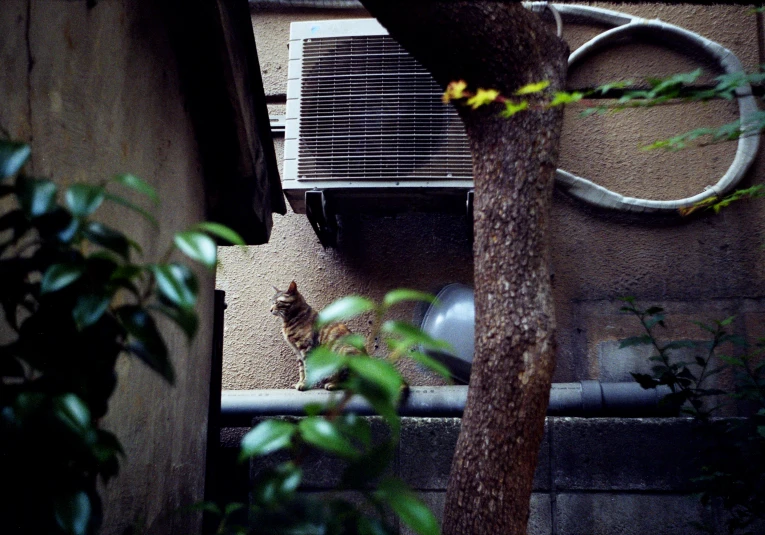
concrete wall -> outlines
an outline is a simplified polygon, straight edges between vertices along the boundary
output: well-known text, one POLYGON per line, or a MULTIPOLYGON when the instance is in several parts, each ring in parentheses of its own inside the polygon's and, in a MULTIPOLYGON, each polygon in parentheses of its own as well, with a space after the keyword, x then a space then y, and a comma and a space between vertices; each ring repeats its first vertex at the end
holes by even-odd
MULTIPOLYGON (((618 296, 633 295, 646 304, 663 304, 669 312, 670 333, 697 339, 702 332, 686 321, 737 315, 736 329, 749 335, 765 334, 762 314, 765 310, 765 258, 761 251, 765 203, 748 201, 720 214, 685 219, 635 216, 592 209, 556 191, 552 212, 552 254, 554 294, 558 327, 558 367, 553 381, 564 382, 586 379, 630 380, 629 372, 644 364, 645 355, 635 351, 616 351, 617 339, 639 333, 636 321, 618 313, 618 296)), ((388 290, 400 286, 432 291, 449 282, 473 283, 472 247, 465 217, 433 214, 402 214, 395 217, 342 217, 338 248, 322 249, 305 216, 292 213, 276 218, 271 243, 246 250, 224 248, 216 286, 227 292, 224 362, 224 389, 287 388, 298 379, 294 358, 279 334, 279 321, 268 313, 273 284, 283 289, 292 279, 317 309, 351 292, 379 298, 388 290)), ((623 194, 659 199, 679 198, 702 191, 706 185, 715 183, 730 163, 736 147, 731 143, 676 153, 644 152, 639 146, 700 126, 722 124, 736 117, 735 107, 722 102, 705 105, 671 106, 582 119, 574 106, 567 113, 560 166, 623 194)), ((733 51, 750 71, 759 65, 756 20, 745 6, 605 5, 601 6, 674 23, 718 42, 733 51)), ((265 87, 273 114, 284 113, 289 22, 294 21, 368 16, 360 10, 277 10, 273 8, 252 11, 252 16, 265 87)), ((644 75, 659 76, 695 69, 699 61, 653 42, 608 49, 571 72, 572 88, 644 75)), ((566 23, 563 34, 573 49, 604 29, 566 23)), ((409 365, 403 371, 412 384, 438 384, 438 380, 409 365)), ((764 173, 760 158, 743 185, 761 181, 764 173)), ((364 334, 370 327, 361 320, 351 326, 364 334)), ((409 319, 412 308, 400 309, 400 316, 409 319)), ((282 140, 277 138, 277 154, 282 150, 282 140)))
MULTIPOLYGON (((528 528, 528 535, 684 535, 696 532, 690 522, 701 523, 714 533, 726 533, 726 513, 717 503, 703 507, 693 492, 692 456, 703 444, 689 420, 684 418, 657 419, 583 418, 548 417, 533 487, 528 528)), ((451 461, 460 427, 459 418, 402 418, 402 437, 390 470, 418 492, 440 520, 442 514, 451 461)), ((343 470, 342 463, 324 456, 314 456, 305 465, 303 490, 314 494, 333 490, 343 470)), ((245 429, 229 428, 223 435, 222 443, 233 468, 236 448, 245 429)), ((257 460, 251 467, 252 476, 279 459, 273 456, 257 460)), ((372 429, 381 432, 382 422, 373 418, 372 429)), ((754 532, 761 532, 762 526, 754 526, 754 532)), ((405 528, 401 532, 408 535, 412 532, 405 528)), ((237 497, 246 500, 246 494, 237 497)))
MULTIPOLYGON (((131 172, 151 183, 163 200, 159 232, 121 207, 109 206, 100 211, 105 223, 115 225, 142 245, 146 262, 160 258, 171 242, 173 233, 205 218, 203 184, 192 125, 181 98, 178 70, 160 13, 152 0, 131 2, 103 1, 89 9, 84 2, 53 2, 30 0, 4 0, 0 12, 0 122, 11 137, 33 143, 29 174, 54 178, 62 187, 74 181, 99 182, 119 172, 131 172)), ((119 383, 103 425, 117 434, 126 450, 119 477, 104 491, 105 515, 103 534, 123 534, 133 525, 147 533, 196 533, 200 527, 198 515, 177 513, 177 509, 202 499, 212 331, 213 277, 200 271, 200 331, 193 345, 188 346, 182 333, 166 324, 162 326, 177 374, 176 387, 171 387, 140 363, 123 357, 118 363, 119 383)))
MULTIPOLYGON (((691 320, 709 321, 735 315, 734 330, 751 337, 765 334, 765 257, 759 246, 764 242, 765 202, 744 202, 716 216, 709 214, 691 218, 637 216, 592 209, 556 191, 552 212, 552 254, 554 294, 558 327, 558 364, 554 382, 585 380, 629 381, 631 371, 647 371, 645 348, 618 349, 618 339, 640 334, 636 320, 619 312, 619 296, 634 295, 644 304, 662 304, 669 311, 667 337, 705 338, 691 320)), ((351 292, 379 298, 389 289, 402 286, 431 291, 448 282, 473 283, 472 247, 465 217, 433 214, 402 214, 395 217, 342 217, 338 248, 322 249, 305 216, 290 212, 275 219, 271 243, 245 250, 224 248, 216 285, 227 293, 223 389, 288 388, 298 379, 293 356, 280 336, 279 321, 268 313, 273 284, 283 289, 293 279, 317 309, 351 292)), ((724 533, 721 510, 701 507, 687 483, 692 475, 682 460, 684 452, 696 449, 686 420, 548 418, 531 505, 529 533, 578 535, 650 533, 676 535, 692 532, 687 522, 698 521, 724 533)), ((736 146, 728 144, 674 153, 641 152, 639 146, 700 126, 722 124, 736 117, 735 107, 717 103, 708 105, 668 107, 580 119, 576 107, 567 111, 560 166, 623 194, 658 199, 681 198, 698 192, 716 182, 730 163, 736 146)), ((393 468, 440 513, 460 420, 405 418, 402 440, 393 468)), ((745 6, 598 5, 669 22, 696 32, 732 50, 750 71, 759 65, 756 21, 745 6)), ((266 90, 273 114, 283 114, 286 84, 289 21, 368 16, 364 11, 312 10, 277 10, 273 8, 253 11, 253 21, 266 90)), ((653 43, 611 49, 591 59, 569 74, 572 88, 639 76, 661 76, 695 69, 698 61, 653 43)), ((320 458, 307 466, 307 490, 320 493, 330 488, 338 471, 320 458)), ((563 34, 573 49, 604 29, 566 23, 563 34)), ((248 480, 240 473, 230 472, 229 498, 246 499, 248 480)), ((224 458, 233 458, 244 429, 228 429, 223 432, 224 458)), ((402 370, 412 385, 438 385, 438 380, 410 366, 402 370)), ((765 176, 761 155, 743 185, 761 182, 765 176)), ((370 325, 358 320, 351 327, 367 333, 370 325)), ((413 308, 403 308, 399 316, 410 319, 413 308)))

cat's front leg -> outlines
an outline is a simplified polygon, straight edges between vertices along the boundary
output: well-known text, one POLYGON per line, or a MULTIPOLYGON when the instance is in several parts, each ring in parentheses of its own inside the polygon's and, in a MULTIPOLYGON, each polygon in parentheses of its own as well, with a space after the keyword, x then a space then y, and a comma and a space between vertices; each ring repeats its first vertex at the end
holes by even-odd
POLYGON ((299 358, 298 361, 299 381, 294 385, 295 389, 303 392, 306 388, 305 360, 299 358))

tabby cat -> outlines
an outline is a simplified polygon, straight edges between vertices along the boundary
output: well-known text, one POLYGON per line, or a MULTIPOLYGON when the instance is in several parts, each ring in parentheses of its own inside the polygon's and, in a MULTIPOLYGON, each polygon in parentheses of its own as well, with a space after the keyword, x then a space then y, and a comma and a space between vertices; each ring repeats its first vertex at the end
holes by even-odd
POLYGON ((315 325, 318 314, 305 300, 297 290, 296 282, 292 281, 285 292, 273 287, 276 293, 272 299, 271 313, 283 319, 282 333, 286 342, 295 352, 298 360, 299 382, 293 386, 298 390, 303 390, 316 386, 322 386, 328 390, 335 390, 343 377, 343 372, 333 375, 322 380, 316 385, 306 385, 305 362, 308 351, 322 344, 339 353, 347 355, 362 353, 357 349, 348 345, 338 343, 340 339, 350 334, 350 330, 344 323, 333 323, 323 326, 319 331, 315 331, 315 325))

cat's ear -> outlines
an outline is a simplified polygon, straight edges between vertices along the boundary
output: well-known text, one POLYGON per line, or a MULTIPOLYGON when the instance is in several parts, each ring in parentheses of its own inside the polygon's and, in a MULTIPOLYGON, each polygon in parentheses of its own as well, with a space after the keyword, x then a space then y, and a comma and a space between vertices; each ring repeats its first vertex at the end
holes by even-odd
POLYGON ((297 289, 296 282, 293 280, 290 284, 288 288, 287 293, 293 294, 297 292, 297 289))

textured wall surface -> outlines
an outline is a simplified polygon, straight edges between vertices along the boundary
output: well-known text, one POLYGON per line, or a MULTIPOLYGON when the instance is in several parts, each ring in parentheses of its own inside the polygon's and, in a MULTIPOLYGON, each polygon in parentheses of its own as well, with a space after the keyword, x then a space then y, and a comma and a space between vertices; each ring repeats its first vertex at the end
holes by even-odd
MULTIPOLYGON (((180 96, 178 71, 160 14, 151 0, 131 2, 104 1, 89 9, 84 2, 53 2, 29 0, 4 0, 0 14, 0 124, 12 137, 32 142, 31 175, 51 177, 63 187, 75 180, 96 183, 122 172, 131 172, 151 183, 165 203, 159 214, 159 232, 133 213, 113 204, 99 211, 104 222, 120 229, 144 247, 143 262, 159 259, 171 242, 173 233, 205 218, 203 187, 192 126, 180 96)), ((198 533, 200 519, 194 514, 178 515, 176 510, 202 499, 212 331, 213 277, 200 271, 200 330, 193 345, 189 346, 181 332, 168 325, 161 326, 176 369, 176 385, 172 388, 141 363, 122 357, 118 364, 119 383, 103 425, 118 435, 127 453, 118 476, 103 493, 105 505, 104 535, 132 532, 132 525, 149 534, 198 533)), ((133 201, 144 203, 139 195, 133 201)))
MULTIPOLYGON (((592 418, 548 417, 534 481, 528 528, 528 535, 684 535, 696 532, 690 522, 702 523, 712 533, 725 534, 726 512, 717 504, 702 506, 689 479, 695 475, 691 455, 704 444, 687 418, 592 418)), ((439 518, 443 510, 449 470, 460 427, 459 418, 403 418, 401 438, 391 469, 421 496, 439 518)), ((320 492, 333 489, 344 466, 332 457, 317 455, 305 464, 304 491, 320 492)), ((245 471, 235 462, 238 443, 246 428, 227 428, 221 435, 221 443, 228 462, 221 467, 228 473, 245 471)), ((276 461, 276 457, 267 457, 251 464, 251 477, 276 461)), ((247 486, 241 485, 231 497, 246 500, 247 486)), ((381 422, 372 420, 372 429, 380 432, 381 422)), ((753 532, 761 533, 764 526, 754 526, 753 532)), ((400 533, 413 533, 404 527, 400 533)))
MULTIPOLYGON (((618 338, 638 334, 636 321, 619 313, 618 296, 633 295, 646 304, 666 304, 672 334, 698 338, 701 332, 686 321, 737 315, 736 328, 747 335, 763 334, 765 257, 759 247, 763 240, 764 202, 745 202, 717 216, 709 214, 690 218, 637 216, 592 209, 558 191, 554 199, 552 226, 552 263, 558 333, 558 366, 554 381, 566 382, 598 377, 628 381, 628 371, 644 365, 645 354, 616 351, 618 338)), ((216 285, 227 292, 224 362, 224 389, 238 389, 288 387, 298 379, 294 359, 279 334, 279 320, 267 313, 273 285, 284 288, 293 278, 312 304, 321 307, 344 295, 355 293, 379 297, 388 289, 404 286, 431 291, 448 282, 472 283, 472 252, 464 217, 432 214, 403 214, 396 217, 343 218, 339 248, 323 250, 304 215, 276 216, 271 243, 246 250, 224 248, 216 285)), ((577 116, 582 106, 569 108, 564 129, 560 166, 623 194, 667 200, 697 193, 718 180, 736 152, 732 143, 674 153, 640 151, 641 145, 700 126, 718 125, 736 118, 736 107, 723 102, 706 105, 670 106, 583 119, 577 116)), ((732 50, 750 71, 758 66, 756 21, 745 6, 600 5, 647 18, 658 18, 696 32, 732 50)), ((570 72, 570 87, 581 87, 613 80, 687 72, 707 63, 658 43, 640 43, 609 49, 585 61, 570 72)), ((273 103, 271 113, 282 114, 286 84, 288 31, 290 21, 364 17, 364 11, 322 10, 307 11, 266 9, 253 12, 253 21, 266 90, 273 103)), ((604 28, 566 24, 563 32, 572 49, 601 32, 604 28)), ((435 379, 411 366, 404 371, 412 384, 435 384, 435 379)), ((759 159, 743 185, 763 180, 763 170, 759 159)), ((369 328, 362 320, 352 326, 363 334, 369 328)), ((412 309, 403 309, 400 316, 410 317, 412 309)), ((277 138, 277 155, 283 149, 277 138)))

